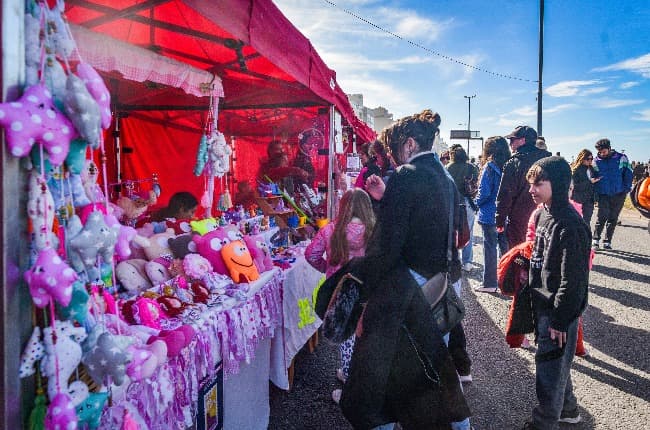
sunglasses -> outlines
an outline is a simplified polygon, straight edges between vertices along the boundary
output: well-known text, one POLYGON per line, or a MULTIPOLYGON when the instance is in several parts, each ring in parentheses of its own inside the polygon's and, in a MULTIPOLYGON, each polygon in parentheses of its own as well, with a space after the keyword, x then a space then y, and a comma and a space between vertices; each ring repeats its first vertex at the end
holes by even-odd
POLYGON ((593 160, 593 157, 586 157, 585 160, 589 160, 587 161, 593 160))

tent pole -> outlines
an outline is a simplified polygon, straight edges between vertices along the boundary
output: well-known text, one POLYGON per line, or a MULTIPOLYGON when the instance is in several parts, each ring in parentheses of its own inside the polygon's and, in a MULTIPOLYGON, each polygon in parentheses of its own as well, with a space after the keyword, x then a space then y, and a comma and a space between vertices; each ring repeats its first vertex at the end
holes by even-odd
POLYGON ((333 163, 335 155, 335 109, 334 105, 330 105, 329 112, 329 132, 328 141, 329 145, 328 158, 328 172, 327 195, 327 216, 330 221, 334 219, 335 214, 333 212, 335 207, 334 202, 335 191, 334 187, 335 185, 333 169, 333 163))
MULTIPOLYGON (((122 180, 121 163, 121 144, 120 140, 121 120, 122 116, 120 112, 116 113, 115 128, 113 135, 116 163, 116 173, 117 183, 121 184, 122 180)), ((121 195, 121 188, 120 193, 121 195)))

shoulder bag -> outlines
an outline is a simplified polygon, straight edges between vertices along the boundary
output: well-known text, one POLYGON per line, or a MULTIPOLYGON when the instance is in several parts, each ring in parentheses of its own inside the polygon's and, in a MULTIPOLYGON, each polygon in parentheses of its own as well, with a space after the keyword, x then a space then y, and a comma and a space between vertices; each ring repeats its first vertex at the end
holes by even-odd
MULTIPOLYGON (((465 313, 465 309, 463 303, 450 286, 449 275, 448 271, 437 274, 425 282, 422 287, 422 292, 430 305, 433 316, 440 331, 444 334, 449 333, 451 329, 461 322, 465 313)), ((448 180, 448 185, 450 200, 450 210, 448 234, 448 245, 447 254, 448 266, 451 266, 452 258, 452 243, 454 231, 454 216, 458 212, 455 208, 454 188, 450 187, 455 185, 448 180)))
POLYGON ((323 319, 323 323, 321 327, 323 336, 332 341, 337 343, 341 343, 350 337, 354 333, 359 319, 363 310, 363 305, 360 300, 362 281, 349 272, 342 276, 333 292, 323 319))

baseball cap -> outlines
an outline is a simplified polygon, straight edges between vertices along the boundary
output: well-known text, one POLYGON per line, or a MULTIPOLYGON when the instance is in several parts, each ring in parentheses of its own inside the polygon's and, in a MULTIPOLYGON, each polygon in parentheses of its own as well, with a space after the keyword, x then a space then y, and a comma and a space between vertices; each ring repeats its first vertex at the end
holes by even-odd
POLYGON ((504 137, 508 139, 515 138, 520 138, 525 137, 527 143, 535 143, 537 138, 537 132, 532 128, 528 126, 518 126, 508 135, 504 137))

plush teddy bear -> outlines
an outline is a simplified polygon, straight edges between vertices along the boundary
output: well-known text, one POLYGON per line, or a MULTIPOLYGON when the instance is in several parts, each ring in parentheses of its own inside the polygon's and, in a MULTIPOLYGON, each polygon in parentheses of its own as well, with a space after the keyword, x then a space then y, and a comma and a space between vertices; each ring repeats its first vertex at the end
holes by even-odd
POLYGON ((149 288, 151 288, 152 285, 147 275, 145 268, 147 261, 143 259, 130 259, 118 263, 116 267, 116 277, 121 286, 130 293, 136 294, 149 288))
POLYGON ((34 246, 36 250, 41 250, 45 248, 48 242, 55 249, 58 245, 58 240, 52 230, 55 214, 53 197, 47 185, 36 171, 31 171, 29 179, 29 187, 27 208, 32 227, 34 238, 34 246))
POLYGON ((193 241, 191 232, 186 234, 181 234, 173 238, 168 238, 168 243, 173 255, 177 259, 183 259, 189 254, 193 253, 197 253, 196 245, 193 241))

